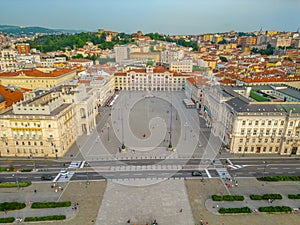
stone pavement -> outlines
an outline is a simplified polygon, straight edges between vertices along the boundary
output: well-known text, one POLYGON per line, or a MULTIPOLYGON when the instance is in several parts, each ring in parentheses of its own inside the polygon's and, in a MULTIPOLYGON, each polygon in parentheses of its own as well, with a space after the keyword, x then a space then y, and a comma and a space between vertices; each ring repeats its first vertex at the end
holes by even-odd
MULTIPOLYGON (((207 221, 209 225, 247 225, 251 224, 260 225, 280 225, 284 224, 289 225, 299 225, 300 217, 300 213, 285 214, 277 213, 278 214, 257 213, 237 215, 223 215, 217 214, 217 204, 219 207, 226 206, 233 206, 241 203, 213 202, 209 200, 213 194, 220 195, 227 195, 228 191, 221 179, 207 179, 203 182, 196 180, 187 180, 185 182, 195 222, 198 225, 201 219, 205 222, 207 221)), ((276 205, 282 203, 281 205, 285 205, 291 203, 288 199, 285 198, 287 192, 291 193, 299 193, 299 187, 297 183, 291 184, 278 184, 283 182, 277 182, 277 184, 264 183, 264 187, 260 182, 259 186, 255 179, 249 178, 247 179, 239 179, 239 185, 230 190, 231 194, 237 194, 246 196, 246 193, 256 194, 275 193, 279 193, 283 195, 284 200, 275 200, 272 204, 276 205), (288 191, 285 190, 286 187, 290 187, 288 191)), ((259 206, 256 204, 263 204, 264 201, 255 202, 253 203, 247 198, 243 205, 246 206, 249 204, 250 208, 259 206)), ((268 205, 268 201, 266 201, 265 207, 268 205)), ((300 205, 300 202, 294 204, 300 205)))
MULTIPOLYGON (((58 201, 60 197, 64 192, 62 191, 55 192, 50 183, 46 182, 42 183, 34 183, 29 187, 17 189, 18 188, 0 188, 0 202, 23 202, 27 205, 25 208, 20 210, 8 211, 6 215, 0 213, 0 218, 9 217, 16 217, 14 218, 20 217, 22 218, 34 216, 40 216, 57 215, 61 214, 66 215, 68 219, 75 217, 76 212, 69 207, 58 208, 48 209, 30 209, 30 202, 35 202, 58 201), (35 194, 34 190, 38 190, 35 194)), ((65 189, 66 184, 59 184, 65 189)))
POLYGON ((149 183, 145 180, 134 181, 122 182, 122 184, 118 184, 114 182, 108 182, 103 201, 97 217, 96 225, 125 225, 130 218, 131 224, 144 225, 147 223, 150 224, 152 220, 156 219, 159 225, 194 225, 193 218, 184 183, 182 180, 169 180, 154 184, 149 183))

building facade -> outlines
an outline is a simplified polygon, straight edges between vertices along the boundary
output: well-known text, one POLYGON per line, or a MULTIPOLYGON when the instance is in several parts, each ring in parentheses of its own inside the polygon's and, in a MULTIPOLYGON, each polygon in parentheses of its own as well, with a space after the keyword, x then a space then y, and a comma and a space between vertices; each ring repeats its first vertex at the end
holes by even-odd
POLYGON ((78 136, 84 134, 89 134, 96 126, 95 118, 97 114, 97 108, 95 104, 95 98, 92 94, 87 93, 84 86, 70 85, 63 85, 47 91, 36 91, 25 94, 25 100, 17 103, 0 114, 0 124, 1 128, 0 135, 0 156, 11 157, 36 157, 55 158, 62 157, 76 140, 78 136))
POLYGON ((49 89, 54 87, 65 83, 70 80, 75 79, 76 74, 76 70, 67 68, 60 70, 50 70, 46 72, 43 72, 39 70, 23 70, 16 72, 6 72, 0 73, 0 84, 6 86, 16 86, 21 88, 34 89, 49 89))
POLYGON ((115 86, 116 90, 142 90, 156 91, 177 90, 183 90, 185 86, 186 78, 190 76, 184 74, 180 74, 169 70, 167 70, 160 66, 154 68, 149 66, 145 69, 137 69, 131 70, 127 72, 121 73, 114 73, 115 81, 115 86))

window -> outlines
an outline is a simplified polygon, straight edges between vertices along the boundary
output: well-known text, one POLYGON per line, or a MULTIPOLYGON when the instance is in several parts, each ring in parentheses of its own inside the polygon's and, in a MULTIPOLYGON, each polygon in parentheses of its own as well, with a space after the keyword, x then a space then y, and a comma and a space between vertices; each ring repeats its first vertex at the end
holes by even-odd
POLYGON ((266 147, 263 147, 263 152, 266 152, 266 147))
POLYGON ((261 143, 262 142, 262 138, 259 138, 258 141, 258 143, 261 143))
POLYGON ((252 121, 249 121, 249 125, 252 125, 252 121))
POLYGON ((279 151, 279 147, 276 147, 275 150, 275 152, 278 152, 279 151))
POLYGON ((240 139, 240 143, 243 143, 243 139, 240 139))
POLYGON ((270 121, 268 121, 268 125, 271 125, 272 122, 270 121))
POLYGON ((280 138, 278 138, 277 141, 277 143, 280 143, 280 138))
POLYGON ((268 143, 268 139, 266 137, 264 142, 267 143, 268 143))
POLYGON ((255 125, 258 125, 259 122, 257 121, 255 121, 255 125))
POLYGON ((256 139, 254 137, 252 140, 252 143, 255 143, 256 139))
POLYGON ((278 121, 276 121, 278 120, 274 121, 274 126, 277 126, 278 125, 278 121))
POLYGON ((270 130, 268 128, 266 131, 266 135, 270 135, 270 130))
POLYGON ((285 148, 284 153, 287 153, 288 149, 289 148, 285 148))
POLYGON ((40 142, 40 145, 43 146, 43 142, 40 142))
POLYGON ((241 135, 244 135, 245 131, 243 128, 241 131, 241 135))
POLYGON ((291 121, 289 125, 289 126, 293 126, 293 121, 291 121))
POLYGON ((291 131, 288 131, 287 136, 291 136, 291 131))
POLYGON ((284 121, 281 121, 280 125, 284 125, 284 121))
POLYGON ((278 135, 282 135, 283 130, 279 130, 278 135))
POLYGON ((270 147, 269 150, 269 152, 272 152, 272 147, 270 147))
POLYGON ((238 151, 241 152, 242 151, 242 147, 238 147, 238 151))
POLYGON ((246 125, 246 121, 242 121, 242 125, 246 125))
POLYGON ((255 129, 254 128, 253 135, 257 135, 257 130, 255 129))
POLYGON ((254 147, 251 147, 251 152, 254 152, 254 147))
POLYGON ((262 120, 261 125, 265 125, 265 121, 263 121, 262 120))
POLYGON ((244 150, 246 153, 248 151, 248 147, 245 147, 244 150))

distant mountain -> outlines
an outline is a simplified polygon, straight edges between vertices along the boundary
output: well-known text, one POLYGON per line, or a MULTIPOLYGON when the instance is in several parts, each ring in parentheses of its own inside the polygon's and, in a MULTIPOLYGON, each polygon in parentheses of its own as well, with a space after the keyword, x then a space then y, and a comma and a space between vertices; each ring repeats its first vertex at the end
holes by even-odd
POLYGON ((15 34, 19 35, 24 34, 29 35, 33 35, 37 33, 49 34, 58 33, 73 33, 88 32, 85 30, 78 30, 60 29, 52 29, 41 27, 30 27, 20 26, 4 25, 0 25, 0 32, 10 34, 15 34))

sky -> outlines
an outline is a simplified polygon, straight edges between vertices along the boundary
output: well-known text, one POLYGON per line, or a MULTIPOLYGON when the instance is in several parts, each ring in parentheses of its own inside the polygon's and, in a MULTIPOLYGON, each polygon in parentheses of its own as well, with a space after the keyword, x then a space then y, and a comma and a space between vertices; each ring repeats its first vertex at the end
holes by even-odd
POLYGON ((100 28, 119 32, 132 33, 140 30, 144 33, 157 32, 167 34, 193 34, 225 32, 231 30, 248 32, 260 30, 261 26, 263 30, 296 31, 300 26, 300 0, 1 0, 0 9, 0 25, 40 26, 50 28, 96 30, 100 28))

